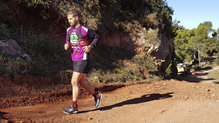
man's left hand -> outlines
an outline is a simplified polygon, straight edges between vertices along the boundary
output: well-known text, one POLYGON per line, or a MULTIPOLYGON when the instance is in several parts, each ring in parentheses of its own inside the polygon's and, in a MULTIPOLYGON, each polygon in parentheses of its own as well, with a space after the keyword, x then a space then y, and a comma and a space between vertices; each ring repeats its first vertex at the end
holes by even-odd
POLYGON ((85 52, 90 52, 92 48, 92 46, 88 45, 89 46, 84 46, 83 49, 85 52))

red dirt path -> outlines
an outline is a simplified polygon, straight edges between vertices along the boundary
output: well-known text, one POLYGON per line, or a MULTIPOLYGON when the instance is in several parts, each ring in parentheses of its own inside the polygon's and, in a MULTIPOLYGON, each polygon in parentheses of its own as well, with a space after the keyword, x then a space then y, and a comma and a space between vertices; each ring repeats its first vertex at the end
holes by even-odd
POLYGON ((208 123, 217 123, 219 120, 219 85, 211 83, 194 82, 171 80, 162 80, 164 81, 155 82, 148 84, 139 84, 121 87, 121 88, 114 90, 116 88, 112 87, 110 89, 114 91, 103 92, 103 98, 101 108, 97 110, 94 109, 94 102, 92 96, 83 95, 83 98, 79 99, 78 103, 79 105, 79 113, 77 114, 67 115, 61 112, 62 108, 70 105, 71 100, 69 99, 70 95, 65 96, 70 92, 63 92, 63 96, 52 94, 49 96, 43 96, 38 98, 34 101, 40 100, 44 97, 48 97, 48 103, 42 104, 37 103, 30 106, 17 105, 17 106, 9 108, 4 108, 0 109, 0 115, 1 119, 0 122, 44 122, 83 123, 85 122, 94 123, 160 123, 164 122, 165 123, 186 123, 184 122, 191 123, 201 122, 208 123), (50 99, 54 99, 54 101, 49 101, 50 99))

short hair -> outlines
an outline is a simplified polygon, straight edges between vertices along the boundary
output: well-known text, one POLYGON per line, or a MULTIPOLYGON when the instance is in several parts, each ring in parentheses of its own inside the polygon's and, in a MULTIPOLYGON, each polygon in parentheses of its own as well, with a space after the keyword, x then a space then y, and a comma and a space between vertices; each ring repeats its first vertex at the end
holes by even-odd
POLYGON ((76 16, 80 17, 79 13, 77 13, 79 12, 73 9, 69 9, 66 14, 67 15, 73 14, 71 15, 76 16))
POLYGON ((82 19, 83 21, 82 16, 77 10, 76 10, 72 8, 71 8, 67 10, 66 15, 67 16, 72 14, 75 18, 76 15, 77 17, 78 15, 79 21, 82 25, 83 23, 82 19))

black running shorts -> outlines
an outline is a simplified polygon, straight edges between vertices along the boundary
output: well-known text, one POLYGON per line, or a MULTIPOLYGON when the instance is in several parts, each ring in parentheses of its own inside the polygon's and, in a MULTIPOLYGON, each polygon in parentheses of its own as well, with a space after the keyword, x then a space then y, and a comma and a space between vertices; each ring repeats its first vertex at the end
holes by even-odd
POLYGON ((83 73, 87 74, 89 70, 89 61, 87 60, 83 60, 81 61, 73 61, 73 71, 81 73, 83 73))

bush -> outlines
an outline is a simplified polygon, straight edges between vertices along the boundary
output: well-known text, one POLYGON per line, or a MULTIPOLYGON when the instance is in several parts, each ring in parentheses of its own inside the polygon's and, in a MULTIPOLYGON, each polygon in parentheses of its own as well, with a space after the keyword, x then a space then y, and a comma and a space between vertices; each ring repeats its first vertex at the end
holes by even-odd
POLYGON ((148 71, 152 73, 158 70, 157 69, 157 68, 155 64, 154 63, 152 56, 149 56, 151 55, 144 53, 140 53, 142 54, 138 54, 131 60, 135 63, 138 64, 143 67, 145 67, 148 71))
POLYGON ((51 74, 60 70, 63 70, 67 68, 72 65, 72 64, 69 52, 65 51, 62 43, 58 43, 53 40, 47 36, 46 36, 43 34, 38 35, 33 35, 29 38, 28 38, 24 41, 20 43, 22 43, 21 47, 22 46, 25 52, 31 56, 36 67, 36 69, 38 69, 40 73, 45 74, 51 74))
POLYGON ((14 58, 6 57, 2 55, 0 55, 0 74, 3 75, 3 74, 6 75, 12 74, 14 75, 18 75, 28 73, 32 71, 33 71, 33 63, 30 61, 19 58, 15 59, 14 58))
POLYGON ((149 72, 153 72, 157 70, 155 65, 151 56, 148 56, 144 53, 135 55, 124 49, 119 48, 113 53, 117 53, 118 54, 111 55, 111 53, 109 53, 111 48, 107 47, 104 47, 105 50, 102 50, 101 54, 97 60, 96 61, 98 62, 94 62, 93 67, 94 68, 88 76, 89 77, 91 81, 100 83, 119 82, 137 81, 141 81, 147 79, 149 75, 148 71, 149 72), (114 57, 119 57, 120 58, 116 58, 114 57))
POLYGON ((10 35, 10 38, 15 39, 19 45, 31 58, 29 61, 24 59, 20 59, 12 58, 4 56, 1 56, 0 60, 4 65, 1 64, 1 74, 6 73, 15 73, 19 74, 20 72, 16 70, 21 69, 23 75, 25 73, 44 75, 51 74, 58 72, 60 70, 64 70, 68 68, 68 67, 72 65, 69 52, 66 52, 63 47, 63 43, 60 43, 56 41, 50 36, 45 34, 45 33, 35 30, 26 28, 22 29, 22 28, 16 25, 11 26, 11 27, 5 24, 1 24, 3 25, 0 25, 0 36, 3 37, 8 38, 7 35, 10 35))
MULTIPOLYGON (((46 20, 52 19, 53 22, 56 17, 56 22, 61 20, 62 16, 50 16, 53 15, 58 15, 63 12, 70 6, 80 11, 85 18, 83 18, 85 25, 97 30, 102 36, 106 31, 122 29, 125 32, 131 32, 139 28, 144 27, 147 29, 151 28, 156 31, 151 33, 151 37, 159 31, 158 26, 159 25, 171 24, 171 20, 167 18, 171 16, 172 11, 163 0, 154 1, 142 0, 121 1, 113 0, 102 0, 104 1, 97 0, 77 1, 63 0, 65 1, 51 0, 44 1, 40 0, 36 1, 27 0, 23 1, 19 0, 15 0, 11 2, 17 7, 25 7, 26 10, 38 9, 42 9, 39 14, 46 20), (54 11, 48 11, 54 9, 54 11)), ((124 82, 132 80, 142 80, 148 77, 144 73, 145 70, 152 72, 156 71, 153 59, 145 54, 139 54, 119 48, 105 47, 101 47, 97 49, 98 57, 93 63, 93 72, 90 74, 94 76, 94 81, 101 82, 120 81, 124 82), (129 68, 124 60, 130 64, 129 68)), ((31 56, 32 71, 36 74, 51 74, 64 69, 68 69, 72 64, 69 54, 66 53, 63 48, 63 44, 59 44, 56 42, 49 36, 35 31, 23 30, 22 26, 18 27, 12 25, 9 29, 9 33, 11 38, 15 39, 25 52, 31 56)), ((6 38, 7 37, 6 33, 2 31, 6 38)), ((170 31, 167 27, 166 32, 170 31)), ((61 22, 64 26, 64 21, 61 22)), ((13 67, 9 68, 13 70, 13 67)), ((60 73, 61 76, 64 73, 60 73)))
POLYGON ((4 58, 1 54, 0 57, 0 69, 1 67, 0 71, 0 75, 4 73, 5 71, 4 58))
POLYGON ((95 82, 103 83, 116 82, 121 82, 134 81, 138 81, 146 79, 146 77, 139 67, 134 67, 132 68, 124 66, 119 66, 121 67, 116 68, 111 71, 107 70, 107 71, 93 69, 89 75, 90 78, 92 78, 91 80, 95 82))
POLYGON ((219 75, 218 77, 219 73, 219 70, 213 70, 215 71, 211 71, 208 75, 208 77, 213 79, 213 82, 219 84, 219 75))
POLYGON ((9 29, 8 28, 6 24, 2 23, 0 23, 0 40, 3 39, 9 39, 10 37, 9 29))
POLYGON ((23 8, 40 10, 36 14, 40 15, 44 19, 48 20, 53 19, 53 21, 61 22, 61 18, 63 19, 64 14, 67 8, 73 8, 77 10, 82 14, 83 18, 83 22, 88 26, 98 31, 101 35, 104 34, 104 30, 108 30, 121 29, 127 32, 133 32, 136 28, 141 27, 156 29, 158 28, 168 36, 169 38, 172 31, 171 25, 172 23, 171 15, 173 14, 173 10, 168 6, 166 0, 128 0, 130 1, 124 0, 73 0, 75 1, 69 0, 62 0, 64 1, 56 0, 23 0, 25 1, 19 0, 15 0, 11 3, 23 8), (53 18, 57 19, 55 20, 53 18))
POLYGON ((215 61, 219 66, 219 51, 217 54, 217 57, 215 61))

